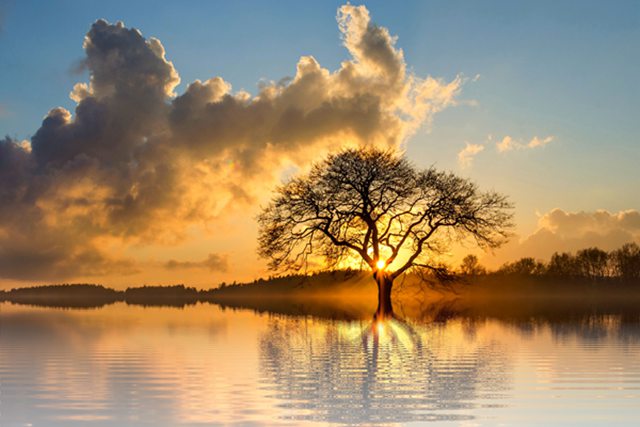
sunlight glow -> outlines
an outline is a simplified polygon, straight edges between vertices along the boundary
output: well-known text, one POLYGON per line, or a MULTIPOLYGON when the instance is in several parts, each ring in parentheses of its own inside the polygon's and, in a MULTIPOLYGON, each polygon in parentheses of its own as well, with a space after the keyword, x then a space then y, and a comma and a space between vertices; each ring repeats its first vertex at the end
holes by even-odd
POLYGON ((378 261, 377 261, 376 265, 378 269, 379 270, 383 270, 386 266, 386 262, 384 260, 380 260, 378 261))

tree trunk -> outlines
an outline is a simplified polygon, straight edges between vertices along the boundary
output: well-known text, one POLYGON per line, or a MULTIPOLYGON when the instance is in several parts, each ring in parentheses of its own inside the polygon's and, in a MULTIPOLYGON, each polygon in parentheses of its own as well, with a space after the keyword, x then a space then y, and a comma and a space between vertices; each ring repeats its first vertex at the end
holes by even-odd
POLYGON ((393 317, 393 309, 391 299, 391 294, 393 283, 393 278, 388 274, 382 271, 379 271, 374 274, 374 279, 376 280, 378 288, 378 306, 374 318, 380 320, 393 317))

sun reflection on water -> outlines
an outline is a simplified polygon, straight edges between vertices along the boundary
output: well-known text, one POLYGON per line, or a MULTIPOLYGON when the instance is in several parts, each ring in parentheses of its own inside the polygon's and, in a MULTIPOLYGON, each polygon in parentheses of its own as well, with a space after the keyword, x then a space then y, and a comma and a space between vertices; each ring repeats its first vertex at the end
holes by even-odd
POLYGON ((432 421, 464 421, 548 424, 550 413, 559 418, 558 412, 530 409, 563 407, 564 421, 586 420, 605 411, 617 411, 623 421, 637 418, 640 383, 640 323, 620 316, 586 316, 569 320, 513 322, 452 316, 443 322, 418 323, 397 318, 348 321, 225 310, 204 303, 182 309, 133 307, 122 304, 95 310, 42 309, 1 304, 0 309, 0 377, 2 381, 2 425, 112 425, 241 424, 298 425, 305 420, 323 424, 395 424, 432 421))
POLYGON ((417 330, 413 325, 395 318, 368 322, 319 322, 312 319, 271 319, 268 331, 261 339, 261 360, 265 386, 274 392, 274 396, 290 403, 290 408, 314 408, 310 413, 294 415, 296 419, 310 421, 326 421, 332 423, 375 423, 469 419, 470 415, 459 412, 473 407, 473 399, 498 395, 506 386, 506 361, 498 344, 480 341, 460 355, 448 353, 443 357, 430 349, 430 343, 441 341, 443 332, 450 341, 449 346, 460 345, 456 332, 444 332, 437 327, 417 330))

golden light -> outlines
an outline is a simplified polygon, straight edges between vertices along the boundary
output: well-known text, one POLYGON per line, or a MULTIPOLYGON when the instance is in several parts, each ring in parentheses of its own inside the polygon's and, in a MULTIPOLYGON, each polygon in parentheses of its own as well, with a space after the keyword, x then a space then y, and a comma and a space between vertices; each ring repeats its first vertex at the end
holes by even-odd
POLYGON ((386 266, 386 262, 384 260, 380 260, 378 261, 377 261, 376 265, 378 269, 379 270, 383 270, 386 266))

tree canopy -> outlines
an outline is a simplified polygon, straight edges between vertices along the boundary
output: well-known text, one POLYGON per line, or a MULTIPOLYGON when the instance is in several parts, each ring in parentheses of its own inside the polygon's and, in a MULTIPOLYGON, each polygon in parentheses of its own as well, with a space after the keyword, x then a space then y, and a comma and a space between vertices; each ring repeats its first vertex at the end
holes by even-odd
POLYGON ((394 152, 371 148, 342 150, 315 164, 308 173, 293 178, 276 189, 274 197, 259 215, 259 254, 269 260, 271 269, 298 270, 308 267, 315 255, 324 257, 329 267, 352 257, 358 258, 374 272, 384 271, 391 281, 411 268, 437 270, 441 268, 435 255, 447 250, 453 241, 471 238, 481 247, 492 248, 500 246, 508 237, 512 222, 511 205, 505 196, 493 191, 482 192, 473 182, 449 172, 439 171, 432 167, 422 170, 417 169, 404 157, 394 152))

